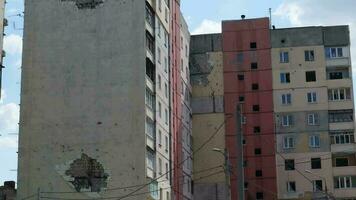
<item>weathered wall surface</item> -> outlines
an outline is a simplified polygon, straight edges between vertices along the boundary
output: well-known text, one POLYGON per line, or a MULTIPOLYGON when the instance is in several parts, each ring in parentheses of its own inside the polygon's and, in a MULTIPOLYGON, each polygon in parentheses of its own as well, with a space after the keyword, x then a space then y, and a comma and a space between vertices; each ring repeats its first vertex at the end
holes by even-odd
MULTIPOLYGON (((144 114, 145 110, 145 57, 144 38, 145 3, 141 0, 100 1, 98 4, 78 6, 75 1, 53 0, 25 0, 25 11, 24 50, 23 58, 21 104, 18 188, 19 186, 19 200, 35 193, 39 187, 42 191, 64 191, 75 192, 78 186, 80 191, 94 191, 123 186, 142 184, 146 182, 145 163, 145 120, 144 114), (78 179, 81 175, 85 180, 78 179)), ((121 190, 113 190, 105 192, 87 194, 61 194, 59 197, 83 198, 94 197, 120 196, 127 193, 121 190)), ((58 197, 56 194, 46 194, 46 196, 58 197)), ((127 199, 143 199, 138 196, 127 199)))
POLYGON ((200 173, 194 176, 194 200, 204 200, 209 199, 213 200, 222 199, 227 199, 225 177, 222 166, 224 163, 224 156, 211 150, 214 148, 225 149, 225 136, 223 96, 224 92, 223 77, 223 62, 221 48, 221 34, 210 34, 208 35, 198 35, 192 36, 191 45, 190 66, 191 74, 190 72, 192 87, 193 85, 192 96, 193 120, 193 128, 194 152, 214 133, 218 132, 214 138, 202 149, 196 155, 194 161, 194 173, 200 173), (217 173, 216 175, 201 179, 200 178, 213 173, 217 173), (204 172, 204 170, 212 168, 212 169, 204 172))

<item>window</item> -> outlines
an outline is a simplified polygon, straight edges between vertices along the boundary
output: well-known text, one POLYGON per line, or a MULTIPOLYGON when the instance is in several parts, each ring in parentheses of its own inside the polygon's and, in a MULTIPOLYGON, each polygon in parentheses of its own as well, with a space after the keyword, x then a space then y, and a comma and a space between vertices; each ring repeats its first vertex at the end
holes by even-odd
POLYGON ((290 105, 291 103, 291 94, 282 94, 281 98, 282 104, 283 105, 290 105))
POLYGON ((262 177, 262 170, 256 170, 255 173, 256 177, 262 177))
POLYGON ((331 137, 331 144, 350 144, 355 142, 354 138, 354 134, 353 131, 343 131, 339 132, 333 132, 329 133, 331 134, 330 139, 331 137))
POLYGON ((170 193, 168 192, 166 192, 166 199, 169 200, 170 200, 170 193))
POLYGON ((165 68, 164 69, 167 74, 168 72, 168 62, 167 57, 164 57, 164 62, 165 68))
POLYGON ((159 147, 163 146, 162 145, 162 134, 161 130, 157 131, 159 132, 158 136, 159 134, 158 141, 159 147))
POLYGON ((238 53, 237 56, 237 62, 239 63, 243 63, 244 61, 244 54, 242 53, 238 53))
POLYGON ((323 191, 323 185, 322 180, 314 180, 313 183, 313 190, 314 192, 323 191))
POLYGON ((264 198, 263 192, 257 192, 256 195, 256 200, 263 200, 264 198))
POLYGON ((165 171, 166 173, 165 172, 166 179, 169 179, 169 170, 168 163, 166 163, 165 166, 165 171))
POLYGON ((330 111, 329 112, 329 122, 332 123, 353 122, 353 110, 332 110, 330 111))
POLYGON ((168 22, 168 10, 169 9, 165 8, 165 21, 168 22))
POLYGON ((321 169, 321 158, 311 158, 311 169, 321 169))
POLYGON ((315 136, 310 136, 309 139, 309 147, 314 148, 319 148, 320 146, 320 136, 314 135, 315 136))
POLYGON ((165 97, 168 98, 168 86, 166 82, 165 85, 165 97))
POLYGON ((314 61, 315 59, 314 55, 314 51, 312 50, 309 50, 305 51, 305 61, 314 61))
POLYGON ((349 78, 349 74, 348 71, 332 71, 334 72, 329 72, 328 75, 328 79, 333 80, 344 79, 349 78))
POLYGON ((257 127, 254 127, 254 133, 260 133, 261 132, 261 128, 259 126, 255 126, 257 127))
POLYGON ((280 82, 283 83, 290 83, 290 73, 280 73, 280 82))
POLYGON ((335 89, 329 89, 328 92, 328 97, 329 101, 338 101, 349 100, 351 99, 351 95, 350 88, 339 88, 335 89))
POLYGON ((162 162, 161 158, 158 158, 158 163, 159 163, 158 167, 158 171, 159 175, 162 175, 162 162))
POLYGON ((255 155, 261 155, 262 151, 261 153, 261 148, 255 148, 255 155))
POLYGON ((244 80, 244 75, 240 74, 238 76, 238 80, 242 80, 240 81, 244 80))
POLYGON ((162 116, 162 107, 160 102, 158 102, 158 110, 159 118, 163 117, 162 116))
POLYGON ((155 157, 154 153, 148 150, 147 153, 147 167, 152 170, 156 169, 155 168, 155 157))
POLYGON ((329 47, 331 48, 326 48, 325 51, 326 57, 329 58, 340 58, 344 56, 343 53, 343 48, 339 47, 329 47))
POLYGON ((168 45, 168 34, 165 30, 164 32, 165 38, 164 37, 165 41, 164 39, 164 44, 167 49, 168 45))
POLYGON ((315 82, 316 80, 316 72, 314 71, 306 71, 306 82, 315 82))
POLYGON ((280 52, 280 63, 288 63, 289 61, 289 52, 280 52))
POLYGON ((258 90, 259 89, 259 85, 257 83, 253 83, 255 84, 252 84, 252 90, 258 90))
POLYGON ((161 50, 159 47, 158 49, 157 52, 158 50, 157 57, 158 63, 161 63, 161 50))
POLYGON ((307 95, 307 99, 308 103, 316 103, 317 101, 317 96, 316 92, 308 92, 307 95))
POLYGON ((296 183, 293 181, 289 182, 287 182, 287 192, 296 192, 296 183))
POLYGON ((161 77, 162 76, 158 75, 158 89, 161 90, 162 86, 161 85, 162 79, 161 81, 161 77))
POLYGON ((165 151, 168 152, 169 145, 168 138, 169 137, 165 136, 165 151))
POLYGON ((310 113, 312 114, 308 114, 307 121, 308 121, 308 125, 312 126, 319 125, 319 115, 316 113, 310 113))
POLYGON ((260 106, 258 105, 253 105, 253 111, 256 112, 260 111, 260 106))
POLYGON ((251 64, 251 69, 257 69, 258 67, 258 63, 254 62, 252 63, 251 64))
POLYGON ((284 136, 283 148, 286 149, 290 149, 294 148, 294 138, 289 136, 285 137, 284 136))
POLYGON ((286 159, 285 162, 285 170, 288 171, 295 170, 295 163, 294 159, 286 159))
POLYGON ((257 43, 255 42, 251 42, 250 45, 251 50, 252 49, 256 49, 257 47, 257 43))
POLYGON ((244 96, 240 96, 239 99, 240 102, 244 102, 245 98, 244 96))
POLYGON ((282 126, 284 127, 288 127, 293 125, 293 117, 290 115, 284 115, 280 118, 282 119, 281 122, 282 126))
POLYGON ((155 108, 154 107, 154 101, 155 103, 154 99, 155 99, 152 91, 148 88, 146 88, 145 102, 147 106, 151 109, 155 108))
POLYGON ((158 1, 159 7, 159 11, 162 11, 162 0, 160 0, 158 1))
POLYGON ((244 185, 244 189, 247 190, 248 188, 248 182, 245 182, 244 185))
POLYGON ((158 22, 158 27, 157 34, 160 39, 161 37, 161 24, 162 23, 158 22))
POLYGON ((340 167, 349 166, 349 162, 348 158, 340 157, 339 158, 335 158, 335 165, 336 167, 340 167))
POLYGON ((153 140, 157 139, 155 137, 155 130, 154 123, 151 119, 147 118, 146 119, 145 125, 146 129, 146 132, 147 136, 153 140))
POLYGON ((168 124, 168 120, 169 122, 168 117, 169 119, 168 115, 168 111, 169 110, 165 109, 165 124, 169 125, 168 124))
POLYGON ((151 197, 154 199, 158 199, 158 195, 159 197, 158 193, 159 189, 158 191, 158 182, 156 181, 151 181, 149 185, 149 189, 151 197))
POLYGON ((344 189, 349 188, 356 187, 356 177, 352 176, 345 176, 343 177, 334 177, 334 187, 337 189, 344 189))

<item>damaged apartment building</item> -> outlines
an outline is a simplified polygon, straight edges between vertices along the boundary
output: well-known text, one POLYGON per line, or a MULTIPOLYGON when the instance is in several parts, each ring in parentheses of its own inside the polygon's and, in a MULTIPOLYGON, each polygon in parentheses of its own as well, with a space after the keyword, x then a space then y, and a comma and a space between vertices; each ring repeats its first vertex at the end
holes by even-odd
POLYGON ((24 50, 23 57, 19 144, 18 199, 25 199, 36 193, 41 198, 76 198, 81 199, 122 198, 134 200, 151 199, 192 199, 192 163, 190 98, 191 88, 189 82, 189 50, 190 36, 188 28, 180 11, 180 0, 25 0, 24 50))
POLYGON ((85 199, 174 200, 279 199, 307 199, 324 198, 351 199, 356 198, 356 166, 354 130, 354 109, 349 30, 348 26, 306 27, 279 29, 272 29, 268 18, 222 21, 222 33, 190 36, 187 25, 181 13, 179 0, 25 0, 25 18, 19 139, 18 199, 27 199, 36 195, 41 199, 85 199))
POLYGON ((226 176, 218 174, 205 180, 194 181, 194 200, 219 199, 254 199, 356 199, 356 156, 354 128, 354 109, 349 26, 322 26, 276 29, 271 26, 268 18, 250 19, 222 21, 222 33, 191 36, 191 70, 194 149, 199 148, 199 142, 208 137, 214 130, 218 132, 207 148, 194 156, 194 173, 205 169, 224 165, 224 155, 228 161, 225 167, 226 176), (223 155, 214 153, 218 150, 223 155))

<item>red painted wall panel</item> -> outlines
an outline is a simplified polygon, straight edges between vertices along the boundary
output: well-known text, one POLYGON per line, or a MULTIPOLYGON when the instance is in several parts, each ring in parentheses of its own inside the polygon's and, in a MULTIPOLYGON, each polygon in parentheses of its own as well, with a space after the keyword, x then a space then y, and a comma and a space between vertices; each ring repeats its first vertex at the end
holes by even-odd
MULTIPOLYGON (((245 192, 245 199, 256 199, 256 192, 263 192, 264 199, 274 199, 277 191, 276 180, 275 147, 275 135, 274 130, 272 78, 270 37, 269 22, 267 17, 262 19, 254 19, 234 21, 223 21, 223 48, 224 70, 224 95, 226 119, 226 143, 233 169, 237 169, 236 150, 236 137, 237 127, 235 115, 237 105, 241 103, 239 98, 243 95, 244 99, 242 105, 242 114, 246 119, 246 123, 242 125, 243 132, 246 143, 244 146, 244 159, 247 164, 244 170, 244 182, 248 183, 248 188, 245 192), (250 43, 256 42, 257 49, 250 49, 250 43), (262 177, 256 177, 256 170, 262 170, 262 177), (251 63, 257 62, 257 69, 251 69, 251 63), (260 133, 254 133, 254 127, 260 127, 260 133), (252 84, 258 84, 258 89, 253 91, 252 84), (261 154, 256 156, 255 149, 261 149, 261 154), (260 110, 253 110, 253 105, 258 105, 260 110), (238 75, 244 75, 243 81, 238 79, 238 75)), ((238 199, 236 179, 242 178, 235 175, 231 177, 232 199, 238 199)))

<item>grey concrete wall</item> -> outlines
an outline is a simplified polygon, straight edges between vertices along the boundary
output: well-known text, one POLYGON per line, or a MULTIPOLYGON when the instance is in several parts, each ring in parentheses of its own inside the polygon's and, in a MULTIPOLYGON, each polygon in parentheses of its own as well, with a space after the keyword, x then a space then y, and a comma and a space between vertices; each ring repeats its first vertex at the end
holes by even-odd
POLYGON ((324 45, 327 46, 348 46, 350 43, 350 35, 349 26, 331 26, 329 27, 323 27, 323 35, 324 45))
POLYGON ((205 183, 203 184, 196 184, 194 187, 194 200, 228 200, 228 195, 226 189, 226 184, 224 183, 205 183))
POLYGON ((300 28, 291 28, 281 29, 271 30, 271 42, 272 48, 292 47, 307 46, 316 46, 321 45, 323 44, 323 40, 322 33, 323 35, 322 27, 302 27, 300 28))
MULTIPOLYGON (((24 52, 23 56, 19 153, 18 198, 21 199, 37 192, 37 187, 43 191, 75 191, 73 184, 74 178, 66 173, 74 161, 86 155, 99 164, 107 176, 106 183, 102 187, 112 188, 146 183, 145 162, 145 116, 141 114, 145 112, 145 40, 145 2, 141 0, 119 1, 106 1, 91 8, 78 8, 74 1, 48 0, 25 0, 25 7, 24 52)), ((90 193, 60 194, 60 198, 95 198, 113 196, 119 196, 128 193, 120 189, 99 193, 90 193)), ((81 168, 77 168, 77 173, 85 173, 86 164, 81 168)), ((126 199, 142 199, 142 195, 126 199)), ((58 197, 58 194, 47 194, 46 196, 58 197)))
POLYGON ((196 97, 192 98, 192 104, 193 114, 199 114, 218 113, 223 113, 224 111, 224 100, 223 96, 211 96, 209 97, 196 97))
POLYGON ((220 34, 206 34, 204 35, 192 35, 191 38, 190 48, 191 54, 196 54, 210 52, 218 52, 222 51, 222 35, 220 34))

